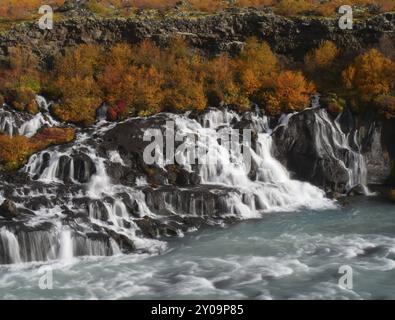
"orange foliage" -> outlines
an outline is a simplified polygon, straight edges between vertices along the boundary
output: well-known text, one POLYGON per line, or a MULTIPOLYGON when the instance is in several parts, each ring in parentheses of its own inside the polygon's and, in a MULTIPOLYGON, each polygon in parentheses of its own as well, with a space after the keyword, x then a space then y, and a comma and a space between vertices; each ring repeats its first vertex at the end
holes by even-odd
POLYGON ((37 110, 34 99, 36 94, 40 91, 41 85, 40 76, 38 70, 38 62, 32 54, 21 47, 18 46, 10 49, 10 54, 9 59, 1 72, 0 70, 0 94, 5 97, 6 102, 13 106, 16 109, 22 111, 27 111, 35 114, 37 110))
POLYGON ((276 57, 267 43, 260 43, 256 38, 248 39, 245 47, 236 61, 237 65, 238 80, 239 80, 242 90, 248 97, 253 97, 262 87, 266 87, 271 83, 271 79, 274 73, 277 72, 278 66, 278 62, 276 57))
POLYGON ((138 9, 145 8, 150 8, 154 9, 163 10, 170 8, 172 8, 180 1, 178 0, 132 0, 131 2, 133 7, 140 8, 138 9))
POLYGON ((164 75, 155 65, 160 54, 159 49, 153 44, 146 41, 133 50, 127 45, 119 45, 113 48, 108 57, 108 62, 103 71, 99 76, 99 82, 105 97, 106 102, 111 106, 110 111, 110 117, 118 119, 127 115, 129 111, 134 111, 145 114, 152 114, 161 110, 163 97, 162 88, 164 81, 164 75))
POLYGON ((304 0, 280 0, 278 4, 277 4, 275 8, 275 12, 281 15, 290 16, 296 15, 304 12, 311 8, 312 7, 308 5, 310 4, 304 0))
POLYGON ((88 125, 94 122, 96 109, 100 106, 101 100, 101 93, 98 85, 94 78, 99 71, 99 68, 102 64, 100 60, 102 56, 100 49, 92 45, 83 45, 73 50, 69 50, 64 57, 59 58, 56 62, 54 79, 50 84, 51 90, 58 93, 61 103, 55 106, 53 110, 56 116, 65 121, 88 125))
POLYGON ((193 53, 192 51, 182 39, 176 38, 164 52, 163 64, 165 80, 164 89, 164 106, 170 110, 175 111, 183 111, 195 109, 202 110, 207 107, 207 101, 204 92, 204 76, 202 58, 198 55, 193 53))
POLYGON ((15 19, 22 19, 27 18, 38 13, 39 7, 43 5, 50 5, 54 7, 58 7, 64 3, 64 0, 0 0, 0 18, 15 19))
POLYGON ((387 95, 395 88, 395 64, 391 60, 387 58, 376 49, 371 49, 356 58, 353 64, 346 68, 342 73, 343 81, 347 88, 355 90, 358 97, 363 101, 367 102, 380 95, 387 95))
POLYGON ((88 77, 82 78, 78 76, 69 79, 61 76, 56 79, 55 88, 62 93, 61 97, 60 104, 57 104, 52 108, 56 116, 63 121, 86 125, 92 124, 95 120, 96 110, 101 105, 100 91, 98 85, 92 77, 88 77))
POLYGON ((189 3, 195 8, 201 11, 206 12, 215 12, 226 7, 226 3, 222 0, 188 0, 189 3))
POLYGON ((268 6, 272 6, 276 4, 277 0, 238 0, 233 4, 238 7, 252 7, 259 8, 268 6))
POLYGON ((307 81, 301 72, 284 71, 274 78, 273 83, 273 90, 270 92, 263 93, 263 99, 266 103, 266 110, 272 115, 277 115, 286 112, 300 111, 307 107, 310 101, 311 95, 315 92, 315 88, 313 84, 307 81))
POLYGON ((235 104, 235 100, 238 94, 238 88, 234 80, 235 78, 235 62, 226 54, 224 53, 213 59, 206 62, 204 67, 205 77, 205 90, 208 100, 211 105, 219 105, 220 103, 231 104, 235 104))
POLYGON ((314 49, 305 55, 305 63, 308 70, 312 71, 316 71, 330 68, 337 57, 339 53, 339 49, 337 47, 333 42, 329 41, 323 41, 318 48, 314 49))
POLYGON ((75 130, 71 128, 44 128, 32 138, 20 135, 12 137, 4 134, 0 134, 0 162, 6 170, 15 170, 21 167, 27 160, 30 155, 55 144, 62 144, 71 142, 75 137, 75 130))

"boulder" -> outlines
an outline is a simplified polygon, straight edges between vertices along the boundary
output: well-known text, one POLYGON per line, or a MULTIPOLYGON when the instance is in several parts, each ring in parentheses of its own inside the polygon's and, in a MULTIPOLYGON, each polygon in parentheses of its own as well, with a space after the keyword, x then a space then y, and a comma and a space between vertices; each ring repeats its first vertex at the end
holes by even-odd
POLYGON ((15 204, 11 201, 10 200, 6 199, 0 207, 0 216, 5 217, 3 218, 8 219, 10 220, 18 217, 19 215, 18 210, 15 204))

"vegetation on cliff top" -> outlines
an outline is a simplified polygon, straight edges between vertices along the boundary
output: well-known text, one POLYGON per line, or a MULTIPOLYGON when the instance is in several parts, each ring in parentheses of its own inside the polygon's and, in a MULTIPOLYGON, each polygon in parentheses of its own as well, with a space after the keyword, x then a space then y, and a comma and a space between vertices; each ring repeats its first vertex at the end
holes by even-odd
MULTIPOLYGON (((336 13, 338 8, 346 3, 340 0, 329 0, 325 1, 317 0, 215 0, 107 0, 79 0, 80 4, 92 12, 104 16, 109 16, 113 15, 124 16, 132 16, 138 11, 144 9, 149 10, 170 11, 176 9, 185 12, 197 11, 195 12, 211 13, 230 8, 255 8, 259 9, 270 8, 277 14, 289 16, 303 14, 325 16, 330 16, 336 13)), ((0 4, 0 19, 6 21, 31 19, 36 17, 38 9, 41 5, 50 5, 55 9, 64 4, 66 0, 2 0, 0 4)), ((370 12, 383 12, 395 10, 395 3, 391 0, 349 0, 346 4, 351 5, 358 6, 359 10, 355 14, 367 14, 370 12)))

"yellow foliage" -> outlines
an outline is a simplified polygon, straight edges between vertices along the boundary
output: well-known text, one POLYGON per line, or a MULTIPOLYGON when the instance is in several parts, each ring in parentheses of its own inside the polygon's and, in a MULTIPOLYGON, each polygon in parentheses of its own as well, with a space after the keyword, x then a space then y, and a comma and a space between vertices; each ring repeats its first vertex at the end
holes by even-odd
POLYGON ((75 138, 75 130, 71 128, 44 128, 33 137, 31 138, 19 135, 11 137, 4 134, 0 134, 0 162, 6 170, 15 170, 21 167, 27 160, 30 155, 44 149, 53 144, 62 144, 70 142, 75 138))
POLYGON ((20 111, 26 111, 30 112, 33 111, 32 104, 33 106, 35 95, 41 90, 41 82, 38 70, 38 61, 30 52, 19 46, 9 49, 10 53, 10 56, 3 71, 0 70, 0 94, 2 94, 7 102, 16 109, 20 111))
POLYGON ((129 72, 129 82, 132 86, 131 90, 133 95, 131 107, 137 111, 142 115, 150 115, 162 111, 164 94, 163 95, 162 87, 164 83, 164 75, 154 67, 140 67, 132 66, 129 72))
POLYGON ((226 2, 222 0, 188 0, 189 3, 195 8, 201 11, 208 12, 215 12, 226 7, 226 2))
POLYGON ((308 3, 304 0, 281 0, 275 8, 275 12, 281 15, 290 16, 296 15, 306 11, 311 8, 308 3))
POLYGON ((238 77, 242 90, 247 96, 252 97, 263 87, 267 87, 271 82, 272 77, 275 72, 277 72, 278 66, 278 62, 276 57, 267 43, 260 43, 256 38, 252 38, 247 41, 244 49, 236 61, 238 77))
MULTIPOLYGON (((206 61, 204 68, 205 78, 205 89, 206 95, 210 104, 215 106, 223 103, 233 105, 240 105, 242 98, 239 86, 235 82, 235 62, 226 54, 224 53, 211 60, 206 61)), ((244 108, 246 104, 245 102, 247 98, 245 96, 243 106, 244 108)))
POLYGON ((315 92, 315 88, 313 84, 307 81, 301 72, 285 71, 280 73, 273 79, 273 88, 271 92, 267 92, 263 94, 263 100, 266 102, 267 110, 271 115, 278 115, 284 112, 290 112, 301 111, 309 105, 311 95, 315 92))
POLYGON ((62 102, 56 105, 53 110, 56 116, 65 121, 87 125, 92 124, 95 119, 95 112, 101 103, 101 92, 95 78, 99 71, 99 69, 102 65, 102 60, 103 56, 99 47, 91 45, 82 45, 74 49, 67 51, 65 55, 57 59, 55 64, 54 79, 50 82, 51 90, 56 92, 62 102))
POLYGON ((337 57, 339 53, 339 49, 337 47, 333 42, 329 41, 322 41, 318 48, 314 49, 306 54, 305 59, 305 63, 308 70, 313 71, 321 70, 330 68, 337 57))
POLYGON ((342 74, 344 84, 347 88, 354 89, 361 100, 367 102, 380 95, 387 95, 394 89, 395 83, 395 64, 391 60, 387 58, 376 49, 371 49, 356 58, 353 64, 345 69, 342 74))
POLYGON ((58 7, 64 3, 64 0, 0 0, 0 18, 15 19, 23 19, 31 16, 37 14, 39 7, 43 5, 50 5, 54 7, 58 7))
POLYGON ((82 78, 78 76, 71 78, 66 78, 63 76, 59 76, 56 81, 55 88, 62 92, 62 96, 61 103, 54 106, 53 110, 56 116, 63 121, 87 125, 92 124, 95 120, 96 109, 100 106, 101 103, 100 92, 97 84, 92 77, 88 77, 82 78))

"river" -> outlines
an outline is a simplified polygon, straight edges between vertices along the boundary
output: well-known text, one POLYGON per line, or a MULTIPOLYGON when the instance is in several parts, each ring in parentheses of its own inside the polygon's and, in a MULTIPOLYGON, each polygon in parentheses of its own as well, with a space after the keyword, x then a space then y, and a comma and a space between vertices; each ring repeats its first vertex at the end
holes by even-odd
POLYGON ((167 241, 167 247, 162 254, 148 255, 118 255, 110 257, 93 257, 73 258, 67 262, 55 261, 44 263, 31 263, 0 266, 0 298, 5 299, 395 299, 395 209, 393 205, 375 197, 352 198, 349 203, 336 209, 318 211, 304 210, 286 213, 267 213, 260 218, 222 227, 209 227, 187 234, 181 238, 172 238, 167 241), (352 270, 352 290, 339 286, 340 266, 350 266, 352 270), (40 289, 40 283, 51 272, 53 280, 52 289, 40 289))

